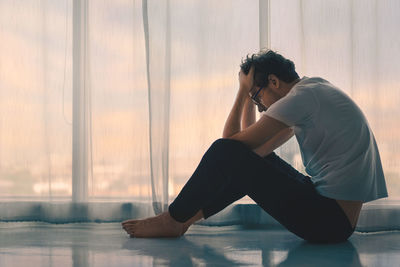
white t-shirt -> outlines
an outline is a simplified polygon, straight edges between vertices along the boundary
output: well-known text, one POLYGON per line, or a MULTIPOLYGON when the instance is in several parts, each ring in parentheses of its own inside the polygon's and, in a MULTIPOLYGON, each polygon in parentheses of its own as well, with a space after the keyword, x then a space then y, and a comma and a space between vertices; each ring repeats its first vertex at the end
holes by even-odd
POLYGON ((303 77, 289 92, 286 96, 274 103, 263 114, 278 120, 293 128, 300 148, 303 163, 306 171, 311 177, 317 191, 322 195, 330 198, 342 200, 356 200, 366 202, 388 196, 378 148, 373 134, 365 117, 359 107, 342 91, 325 80, 317 77, 311 78, 303 77))

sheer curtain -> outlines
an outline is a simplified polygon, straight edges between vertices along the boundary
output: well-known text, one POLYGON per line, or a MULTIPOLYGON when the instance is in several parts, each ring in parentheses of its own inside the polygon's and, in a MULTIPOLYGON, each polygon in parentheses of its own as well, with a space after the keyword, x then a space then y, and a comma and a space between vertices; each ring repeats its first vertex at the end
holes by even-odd
POLYGON ((53 222, 84 221, 116 221, 122 218, 148 216, 161 212, 176 195, 193 171, 201 157, 212 141, 220 137, 225 119, 232 104, 237 88, 237 73, 241 58, 246 54, 259 49, 258 1, 105 1, 53 1, 47 0, 26 2, 9 0, 0 2, 1 63, 0 68, 1 86, 0 171, 1 196, 0 215, 2 220, 37 219, 53 222))
MULTIPOLYGON (((237 74, 241 58, 250 51, 257 51, 259 43, 258 16, 258 1, 228 1, 163 1, 143 1, 144 27, 145 32, 148 73, 149 105, 150 124, 151 174, 153 203, 162 203, 162 209, 166 209, 168 204, 179 192, 196 167, 202 156, 210 144, 221 136, 224 123, 237 90, 237 74)), ((161 205, 155 205, 155 211, 160 212, 161 205)))
MULTIPOLYGON (((62 0, 20 1, 0 1, 0 194, 0 220, 22 220, 39 219, 52 222, 85 221, 116 221, 131 217, 149 216, 164 211, 191 175, 209 145, 221 136, 223 125, 232 105, 237 89, 237 73, 241 59, 247 54, 256 52, 260 47, 269 47, 294 60, 300 76, 322 76, 343 89, 358 103, 368 118, 379 146, 390 196, 389 200, 372 202, 364 207, 358 226, 359 230, 396 229, 400 226, 398 203, 400 196, 400 129, 396 124, 400 111, 397 103, 399 99, 400 41, 396 30, 400 25, 400 4, 396 1, 361 0, 325 1, 310 0, 288 1, 267 0, 241 1, 157 1, 153 0, 83 1, 62 0)), ((239 222, 273 223, 272 219, 256 207, 245 205, 253 202, 247 196, 211 219, 207 223, 232 223, 239 222)), ((298 169, 304 171, 296 142, 294 138, 276 152, 298 169)))

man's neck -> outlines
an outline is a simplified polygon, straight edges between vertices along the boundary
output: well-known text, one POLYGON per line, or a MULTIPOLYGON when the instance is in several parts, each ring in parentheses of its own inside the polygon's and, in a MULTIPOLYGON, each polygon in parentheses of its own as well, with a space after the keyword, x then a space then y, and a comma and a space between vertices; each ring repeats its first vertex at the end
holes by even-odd
POLYGON ((290 87, 289 92, 294 86, 295 85, 302 79, 298 78, 289 84, 287 85, 290 87))
POLYGON ((289 93, 294 86, 302 79, 298 78, 297 79, 290 83, 284 83, 283 90, 282 90, 284 94, 282 97, 287 95, 287 93, 289 93))

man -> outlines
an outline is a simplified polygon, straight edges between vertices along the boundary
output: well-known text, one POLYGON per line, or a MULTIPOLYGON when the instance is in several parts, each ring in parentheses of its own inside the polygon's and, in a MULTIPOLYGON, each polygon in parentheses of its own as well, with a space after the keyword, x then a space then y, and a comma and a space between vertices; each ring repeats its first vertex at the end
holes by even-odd
POLYGON ((239 90, 234 104, 225 124, 223 138, 215 141, 205 154, 196 170, 177 197, 169 207, 169 211, 145 220, 129 220, 122 223, 124 229, 133 237, 175 237, 183 235, 194 221, 212 216, 233 202, 247 195, 273 217, 290 231, 302 238, 312 242, 343 242, 354 232, 360 211, 363 203, 388 196, 378 149, 372 132, 365 117, 360 109, 345 93, 322 78, 299 78, 293 62, 270 50, 266 50, 248 57, 242 62, 239 78, 239 90), (309 176, 303 175, 272 152, 293 136, 295 135, 300 147, 303 162, 309 176), (262 114, 261 118, 255 123, 255 105, 262 114))

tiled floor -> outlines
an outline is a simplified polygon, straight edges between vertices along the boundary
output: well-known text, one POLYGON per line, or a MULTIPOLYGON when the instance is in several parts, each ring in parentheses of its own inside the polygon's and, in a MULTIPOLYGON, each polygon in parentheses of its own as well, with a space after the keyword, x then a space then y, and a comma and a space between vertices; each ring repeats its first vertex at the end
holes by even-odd
POLYGON ((89 223, 63 224, 51 224, 39 222, 30 222, 8 223, 2 222, 0 226, 0 267, 17 266, 75 266, 172 266, 176 267, 183 266, 300 266, 400 266, 400 232, 381 232, 365 234, 355 233, 348 242, 334 245, 315 245, 305 242, 283 229, 245 229, 239 226, 212 227, 193 225, 183 237, 176 239, 147 239, 129 238, 118 223, 105 223, 101 224, 89 223))

